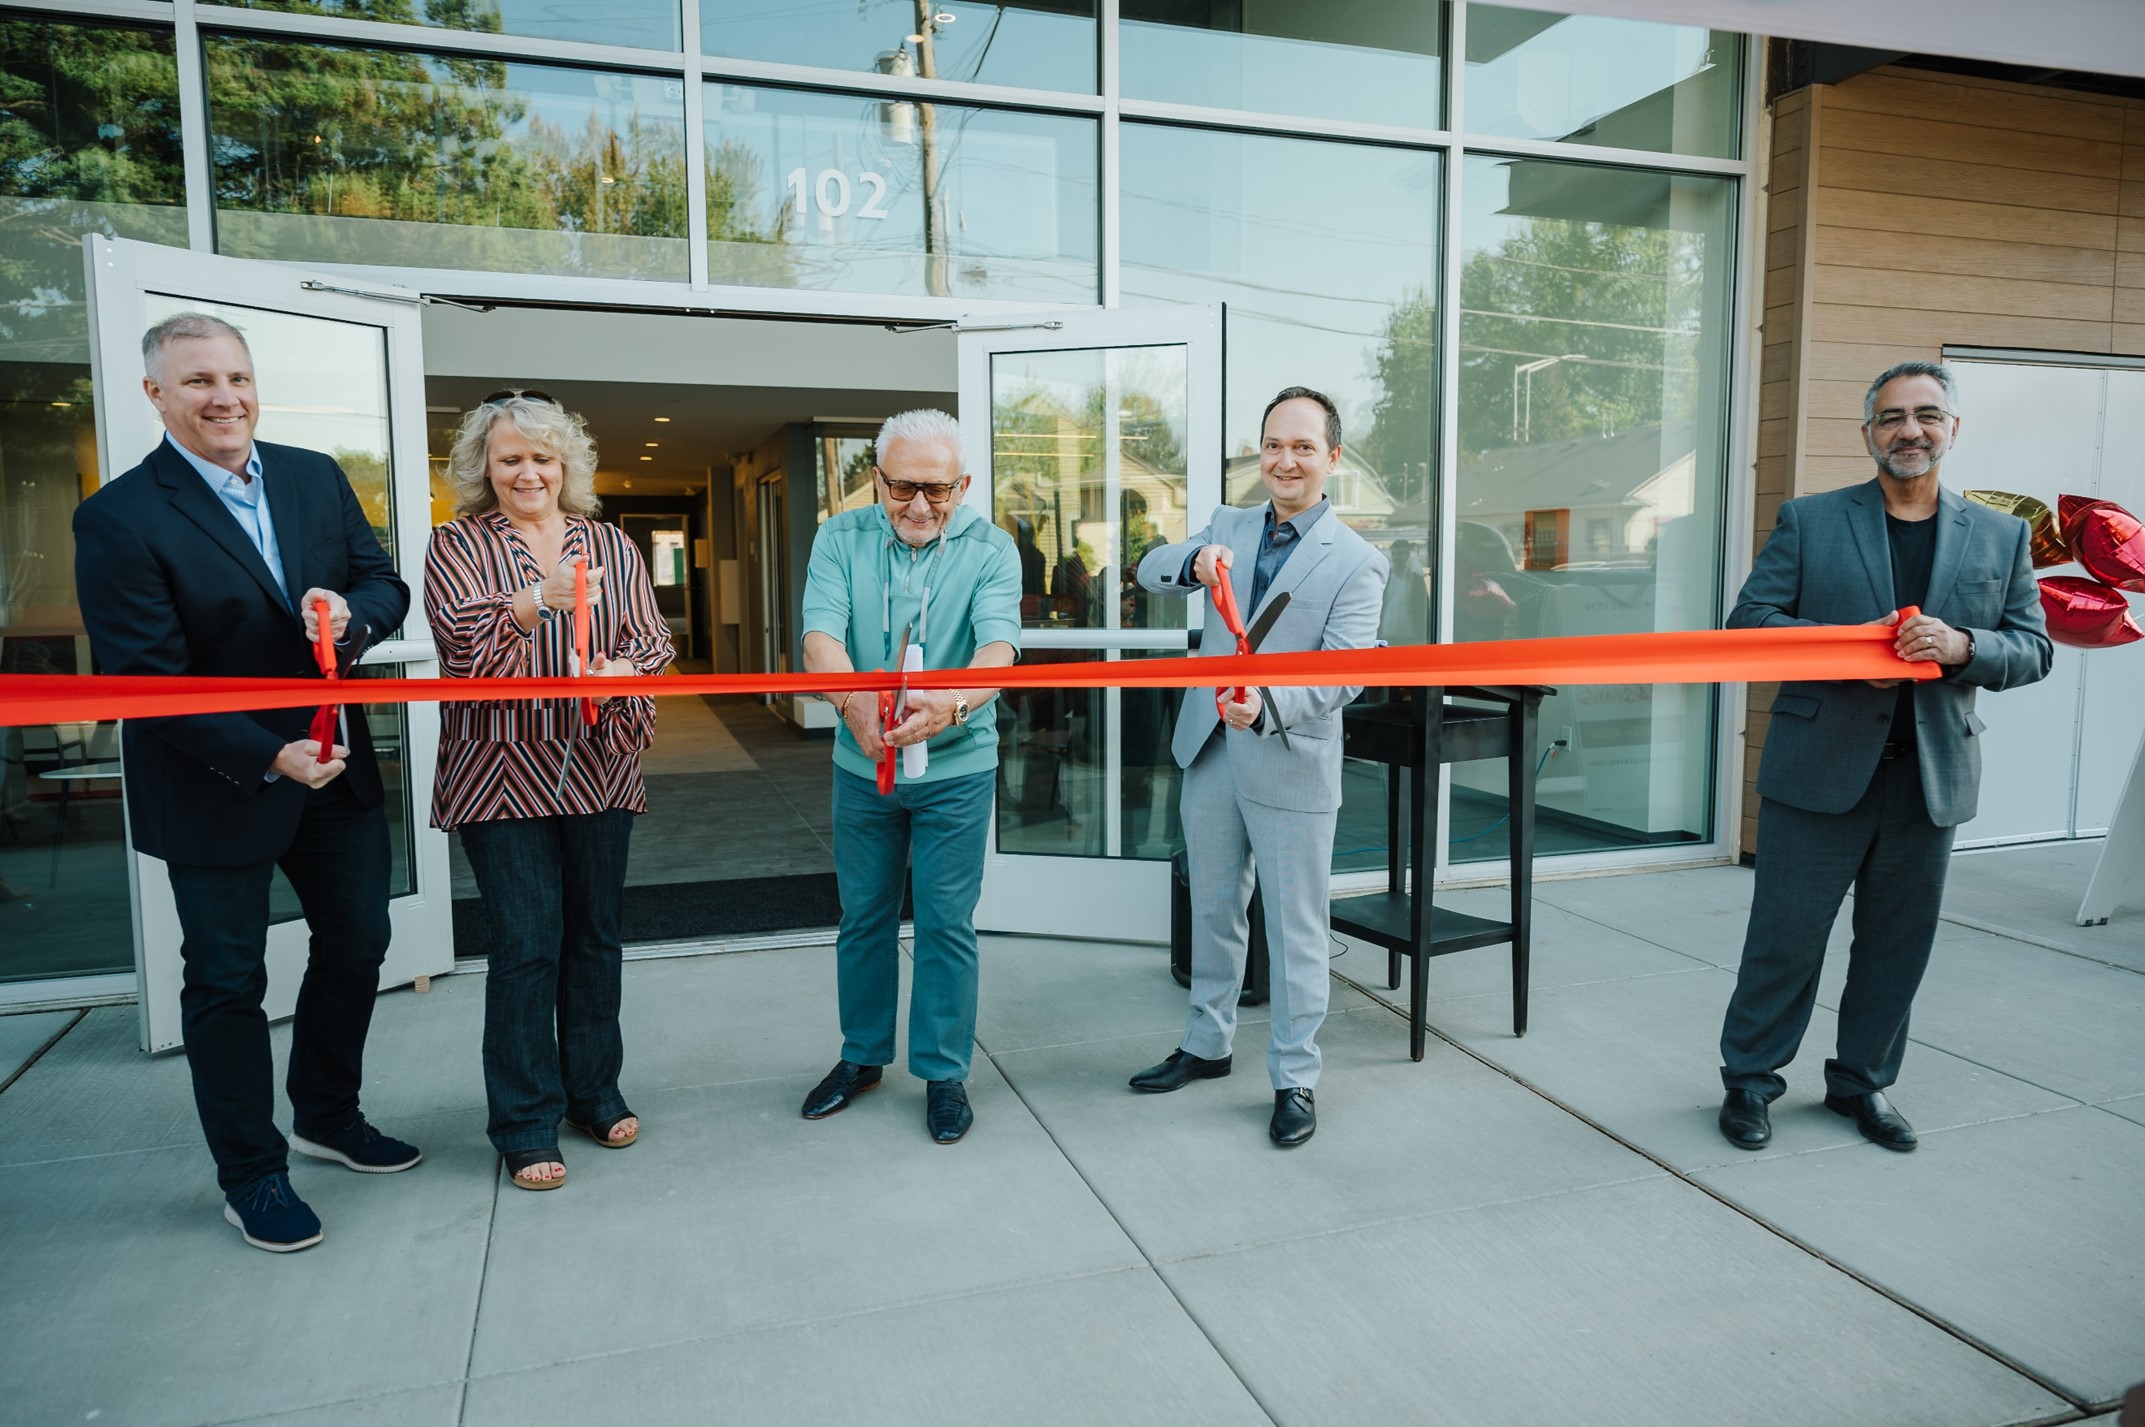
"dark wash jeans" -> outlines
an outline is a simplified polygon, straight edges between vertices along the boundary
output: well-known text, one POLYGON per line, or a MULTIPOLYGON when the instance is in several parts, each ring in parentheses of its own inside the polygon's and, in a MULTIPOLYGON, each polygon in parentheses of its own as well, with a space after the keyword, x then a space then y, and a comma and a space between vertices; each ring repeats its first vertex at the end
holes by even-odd
POLYGON ((561 1116, 584 1126, 629 1113, 617 1087, 624 1052, 619 1024, 621 997, 621 907, 633 813, 616 808, 599 813, 472 822, 459 830, 483 899, 489 941, 483 1057, 491 1141, 500 1153, 556 1147, 561 1116))
POLYGON ((337 1134, 358 1116, 363 1052, 390 932, 388 909, 389 834, 383 809, 362 807, 341 778, 310 792, 291 847, 274 861, 233 867, 167 865, 182 930, 182 1021, 199 1117, 225 1193, 233 1193, 262 1176, 288 1168, 288 1144, 274 1123, 273 1065, 263 1004, 267 983, 265 956, 273 869, 280 865, 297 894, 311 934, 308 962, 295 1008, 286 1083, 296 1133, 313 1140, 337 1134))

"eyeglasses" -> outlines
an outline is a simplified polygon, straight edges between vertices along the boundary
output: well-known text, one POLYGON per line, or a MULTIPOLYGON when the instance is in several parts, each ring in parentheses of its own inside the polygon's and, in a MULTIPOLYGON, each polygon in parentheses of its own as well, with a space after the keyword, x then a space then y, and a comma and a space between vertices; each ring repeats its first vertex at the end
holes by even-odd
POLYGON ((1910 416, 1922 427, 1936 427, 1952 418, 1952 414, 1939 407, 1929 406, 1908 412, 1900 409, 1889 409, 1876 413, 1870 424, 1880 433, 1890 434, 1901 429, 1910 416))
POLYGON ((546 392, 533 388, 524 389, 503 389, 490 394, 481 399, 479 404, 485 406, 499 404, 517 398, 549 404, 558 405, 556 399, 546 392))
POLYGON ((934 506, 947 504, 958 491, 958 483, 921 483, 893 480, 882 475, 881 479, 889 495, 898 502, 910 502, 920 493, 934 506))

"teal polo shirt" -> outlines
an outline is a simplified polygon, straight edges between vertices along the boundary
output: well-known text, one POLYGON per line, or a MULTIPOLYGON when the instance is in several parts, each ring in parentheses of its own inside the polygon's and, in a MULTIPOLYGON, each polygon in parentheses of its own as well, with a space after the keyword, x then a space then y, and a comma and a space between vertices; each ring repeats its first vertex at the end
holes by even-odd
MULTIPOLYGON (((1020 650, 1021 569, 1014 540, 967 505, 957 507, 940 537, 924 547, 901 543, 882 505, 876 504, 835 515, 820 527, 814 539, 803 601, 803 627, 841 640, 857 670, 887 670, 897 666, 903 629, 923 647, 925 668, 939 670, 967 667, 981 646, 1000 641, 1020 650)), ((998 760, 997 699, 930 740, 924 783, 995 770, 998 760)), ((844 720, 836 733, 835 766, 867 779, 877 776, 844 720)), ((988 687, 987 673, 975 682, 988 687)))

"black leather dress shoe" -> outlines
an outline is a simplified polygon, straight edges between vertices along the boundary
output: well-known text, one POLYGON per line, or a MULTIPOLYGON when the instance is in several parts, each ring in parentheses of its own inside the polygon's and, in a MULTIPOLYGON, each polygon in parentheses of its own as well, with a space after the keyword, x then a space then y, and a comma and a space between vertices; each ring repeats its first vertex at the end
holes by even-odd
POLYGON ((951 1144, 960 1140, 973 1124, 973 1113, 966 1095, 964 1082, 940 1080, 927 1082, 927 1126, 935 1143, 951 1144))
POLYGON ((1915 1150, 1919 1139, 1907 1120, 1890 1103, 1882 1092, 1870 1092, 1849 1096, 1826 1095, 1824 1104, 1838 1114, 1854 1119, 1861 1134, 1870 1141, 1888 1149, 1904 1152, 1915 1150))
POLYGON ((1718 1114, 1720 1131, 1730 1144, 1742 1149, 1757 1150, 1769 1144, 1772 1134, 1767 1100, 1757 1093, 1746 1089, 1729 1089, 1718 1114))
POLYGON ((804 1118, 816 1120, 830 1116, 847 1107, 856 1096, 880 1084, 883 1072, 882 1067, 861 1065, 840 1059, 836 1065, 808 1094, 801 1111, 804 1118))
POLYGON ((1307 1088, 1292 1087, 1275 1091, 1275 1108, 1270 1126, 1270 1136, 1276 1144, 1285 1147, 1296 1147, 1311 1138, 1317 1128, 1313 1091, 1307 1088))
POLYGON ((1169 1055, 1164 1061, 1133 1076, 1128 1083, 1136 1090, 1158 1093, 1176 1090, 1196 1079, 1221 1078, 1231 1074, 1232 1056, 1209 1060, 1196 1056, 1180 1048, 1169 1055))

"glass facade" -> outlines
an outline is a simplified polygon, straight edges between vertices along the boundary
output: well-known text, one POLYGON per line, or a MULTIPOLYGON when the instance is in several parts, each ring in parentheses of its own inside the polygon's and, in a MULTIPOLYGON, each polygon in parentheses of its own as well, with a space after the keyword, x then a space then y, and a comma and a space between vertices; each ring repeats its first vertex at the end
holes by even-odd
POLYGON ((1124 0, 1120 8, 1122 87, 1126 97, 1263 113, 1429 129, 1442 127, 1444 7, 1415 0, 1359 0, 1342 5, 1177 0, 1124 0))
MULTIPOLYGON (((706 73, 690 128, 681 0, 232 0, 275 19, 241 28, 205 8, 196 49, 179 54, 170 20, 0 17, 0 668, 88 669, 72 588, 68 513, 97 479, 79 235, 89 231, 307 264, 466 271, 526 302, 590 300, 586 279, 631 279, 647 305, 944 321, 986 304, 1225 303, 1223 498, 1255 503, 1260 415, 1274 390, 1300 382, 1334 395, 1346 432, 1333 503, 1393 564, 1380 633, 1391 643, 1704 626, 1718 620, 1730 452, 1747 42, 1737 34, 1475 4, 1366 0, 1339 6, 1124 0, 1107 37, 1095 1, 694 0, 706 73), (205 76, 207 132, 181 134, 178 76, 205 76), (407 42, 352 38, 349 19, 407 25, 407 42), (210 175, 189 222, 184 157, 210 175), (1105 38, 1118 56, 1115 92, 1103 92, 1105 38)), ((1054 353, 1055 368, 1005 372, 992 446, 1007 475, 994 513, 1023 547, 1024 622, 1073 645, 1098 633, 1131 643, 1029 656, 1080 661, 1161 654, 1188 610, 1141 595, 1126 578, 1144 547, 1195 531, 1208 512, 1187 508, 1198 446, 1167 412, 1183 378, 1121 354, 1054 353)), ((7 730, 0 796, 0 978, 129 965, 116 782, 49 774, 104 762, 110 729, 7 730), (39 943, 54 906, 77 935, 39 943)), ((1179 694, 1135 691, 1007 696, 999 842, 1004 851, 1158 858, 1179 845, 1166 732, 1179 694)), ((1545 706, 1539 844, 1545 856, 1712 838, 1719 717, 1710 690, 1636 688, 1564 692, 1545 706)), ((1385 861, 1383 775, 1351 764, 1335 867, 1369 871, 1385 861)), ((1455 775, 1451 858, 1500 857, 1501 785, 1486 767, 1455 775)), ((870 499, 868 432, 826 428, 817 457, 818 515, 870 499)), ((353 477, 382 445, 307 429, 303 443, 348 450, 353 477)))
POLYGON ((1041 303, 1090 303, 1099 296, 1096 122, 1091 119, 731 84, 713 84, 707 94, 708 263, 714 283, 848 292, 1007 299, 1041 303))
MULTIPOLYGON (((74 588, 70 520, 75 504, 97 484, 97 440, 90 372, 81 237, 86 231, 180 245, 187 239, 176 61, 172 31, 21 18, 0 18, 0 673, 92 673, 74 588)), ((76 723, 0 729, 0 982, 132 970, 132 933, 120 785, 114 776, 117 725, 76 723)))
POLYGON ((238 257, 547 274, 682 280, 688 273, 683 84, 675 79, 491 60, 217 35, 206 42, 218 251, 238 257))

